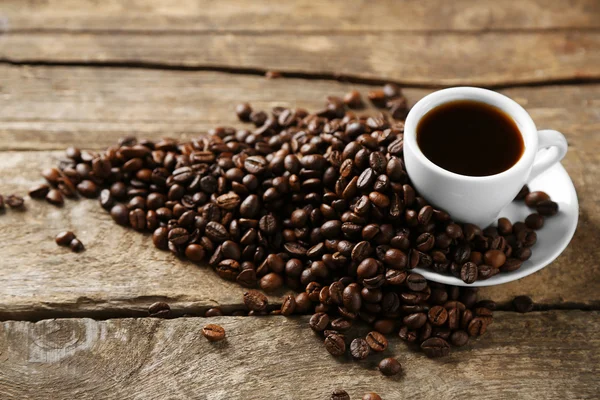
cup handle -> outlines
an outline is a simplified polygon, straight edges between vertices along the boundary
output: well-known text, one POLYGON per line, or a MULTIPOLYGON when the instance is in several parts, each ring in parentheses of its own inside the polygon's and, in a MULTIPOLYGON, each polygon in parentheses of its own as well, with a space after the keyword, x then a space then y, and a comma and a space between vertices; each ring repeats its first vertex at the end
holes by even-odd
POLYGON ((530 181, 564 158, 566 154, 568 147, 567 141, 563 134, 555 130, 538 130, 538 147, 535 159, 529 178, 530 181), (548 149, 547 151, 541 152, 542 149, 548 149))

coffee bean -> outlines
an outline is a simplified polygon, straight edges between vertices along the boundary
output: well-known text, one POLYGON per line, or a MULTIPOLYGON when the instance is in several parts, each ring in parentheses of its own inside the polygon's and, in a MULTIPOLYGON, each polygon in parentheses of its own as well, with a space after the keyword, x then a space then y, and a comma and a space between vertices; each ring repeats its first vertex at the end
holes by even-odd
POLYGON ((13 194, 8 196, 4 199, 4 203, 10 207, 11 208, 15 209, 19 209, 23 207, 24 203, 24 199, 21 197, 13 194))
POLYGON ((156 302, 149 306, 148 310, 150 318, 151 317, 162 318, 167 318, 170 314, 170 307, 167 303, 163 302, 156 302))
POLYGON ((243 297, 244 303, 250 310, 255 311, 265 311, 268 304, 268 300, 266 296, 260 292, 255 290, 251 290, 244 293, 243 297))
POLYGON ((526 185, 524 185, 519 192, 515 198, 515 200, 524 200, 526 196, 530 193, 530 190, 528 186, 526 185))
POLYGON ((268 273, 261 278, 259 283, 262 290, 266 292, 272 292, 282 287, 283 283, 283 280, 281 276, 275 273, 268 273))
POLYGON ((362 400, 382 400, 382 399, 377 393, 371 392, 369 393, 365 393, 367 394, 363 395, 362 400))
POLYGON ((61 232, 56 236, 55 241, 59 246, 69 246, 75 237, 74 233, 70 231, 63 231, 65 232, 61 232))
MULTIPOLYGON (((120 203, 114 205, 111 209, 110 213, 112 218, 117 224, 125 226, 129 224, 129 211, 126 206, 120 203)), ((52 193, 52 191, 49 192, 52 193)))
POLYGON ((506 255, 502 251, 498 250, 489 250, 484 254, 483 261, 487 264, 495 268, 499 268, 500 267, 505 263, 506 259, 506 255))
POLYGON ((235 111, 240 121, 246 122, 250 121, 250 116, 252 112, 252 110, 251 106, 247 103, 241 103, 236 106, 235 111))
POLYGON ((31 188, 28 193, 31 198, 38 199, 44 199, 48 193, 50 189, 49 185, 44 184, 40 184, 31 188))
POLYGON ((538 202, 536 205, 536 209, 539 214, 543 216, 553 216, 557 214, 559 209, 558 205, 557 203, 550 200, 545 200, 538 202))
POLYGON ((478 274, 478 265, 472 262, 466 262, 461 268, 460 277, 463 282, 468 283, 468 284, 473 283, 477 280, 478 274))
POLYGON ((448 318, 448 313, 446 309, 444 307, 440 306, 434 306, 429 310, 428 314, 428 318, 431 323, 435 326, 441 326, 445 324, 448 318))
POLYGON ((500 234, 504 235, 508 235, 513 232, 512 231, 512 224, 509 219, 505 218, 499 218, 498 221, 498 230, 500 234))
POLYGON ((468 328, 468 334, 471 336, 479 336, 485 333, 487 329, 487 323, 484 318, 476 317, 469 324, 467 330, 468 328))
MULTIPOLYGON (((158 227, 153 233, 152 239, 155 246, 156 247, 162 250, 166 250, 168 247, 168 229, 165 227, 158 227)), ((192 257, 190 259, 193 261, 192 257)))
POLYGON ((525 201, 526 205, 533 208, 537 206, 537 204, 543 201, 550 200, 550 196, 544 192, 542 191, 535 191, 530 193, 525 196, 525 201))
POLYGON ((336 389, 332 394, 330 400, 350 400, 350 397, 346 391, 341 389, 336 389))
POLYGON ((362 360, 367 358, 370 353, 370 348, 366 340, 359 338, 355 338, 351 343, 350 348, 350 352, 353 358, 357 360, 362 360))
POLYGON ((403 324, 409 328, 410 329, 418 329, 422 327, 427 321, 427 315, 423 313, 415 313, 407 315, 403 319, 403 324))
POLYGON ((461 347, 467 344, 469 340, 469 335, 463 330, 453 331, 450 337, 450 343, 455 346, 457 347, 461 347))
POLYGON ((413 291, 420 291, 424 290, 427 286, 427 282, 425 278, 421 275, 416 273, 409 273, 406 279, 406 284, 409 289, 413 291))
POLYGON ((327 335, 324 342, 326 350, 333 356, 340 356, 344 354, 346 350, 346 345, 343 337, 338 334, 331 334, 327 335))
POLYGON ((330 321, 328 315, 324 313, 320 312, 315 314, 311 317, 309 321, 309 325, 314 331, 319 332, 323 331, 324 330, 328 327, 330 321))
POLYGON ((133 229, 140 231, 141 231, 145 230, 146 226, 146 214, 143 210, 138 208, 133 210, 129 212, 129 223, 133 229))
POLYGON ((420 346, 423 351, 428 357, 432 358, 443 357, 448 355, 450 351, 450 346, 445 340, 438 337, 433 337, 424 341, 420 346))
POLYGON ((518 296, 513 299, 513 305, 516 311, 520 312, 521 313, 525 313, 533 311, 534 305, 533 300, 528 296, 521 295, 523 296, 518 296))
POLYGON ((378 363, 378 367, 381 373, 386 376, 393 376, 399 374, 402 370, 401 364, 394 358, 385 358, 378 363))
POLYGON ((288 316, 294 313, 296 306, 295 298, 291 295, 288 295, 283 299, 281 309, 281 314, 285 316, 288 316))
POLYGON ((214 324, 208 324, 202 328, 202 332, 203 336, 209 340, 211 342, 215 342, 223 340, 225 337, 225 330, 221 326, 214 324))
POLYGON ((528 216, 525 220, 525 223, 529 229, 538 230, 542 228, 544 224, 544 217, 541 215, 537 213, 533 213, 528 216))
POLYGON ((85 248, 83 244, 79 239, 75 238, 68 244, 72 252, 80 252, 84 250, 85 250, 85 248))
POLYGON ((343 291, 342 300, 343 298, 343 304, 349 311, 353 312, 357 312, 360 310, 362 303, 360 292, 360 288, 358 284, 353 283, 347 286, 343 291))
POLYGON ((195 262, 199 262, 205 259, 205 250, 201 245, 197 244, 190 244, 186 247, 185 252, 185 256, 190 260, 195 262))
POLYGON ((388 343, 387 339, 380 333, 376 331, 373 331, 368 333, 366 337, 366 341, 369 346, 373 351, 377 352, 381 352, 387 349, 388 343))
POLYGON ((216 307, 215 308, 211 308, 207 310, 204 316, 208 318, 209 317, 223 316, 224 315, 221 309, 216 307))

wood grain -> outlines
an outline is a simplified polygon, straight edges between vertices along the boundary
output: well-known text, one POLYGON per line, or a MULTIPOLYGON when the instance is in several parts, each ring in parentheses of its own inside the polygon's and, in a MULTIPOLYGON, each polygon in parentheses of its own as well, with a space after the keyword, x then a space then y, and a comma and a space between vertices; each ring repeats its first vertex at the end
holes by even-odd
POLYGON ((222 325, 227 332, 227 340, 212 344, 201 336, 200 329, 208 320, 197 318, 182 318, 173 320, 143 319, 122 319, 103 321, 84 319, 45 320, 36 323, 8 321, 0 326, 0 347, 2 354, 0 369, 0 390, 3 399, 132 399, 327 399, 335 388, 344 388, 354 400, 373 390, 386 399, 420 398, 429 399, 483 398, 490 399, 591 399, 597 396, 600 386, 597 378, 600 373, 600 316, 598 312, 553 311, 532 314, 498 313, 489 333, 445 358, 432 360, 408 347, 394 335, 390 335, 390 348, 380 355, 373 355, 359 364, 348 359, 337 360, 326 352, 317 336, 307 326, 307 319, 231 317, 210 318, 210 322, 222 325), (393 378, 383 377, 376 369, 377 361, 388 356, 396 356, 403 365, 403 374, 393 378))
POLYGON ((552 31, 535 33, 505 31, 501 32, 461 33, 450 32, 445 34, 384 32, 380 33, 308 33, 300 36, 293 32, 277 32, 266 34, 226 33, 170 33, 155 35, 140 33, 117 33, 108 35, 97 33, 7 33, 0 42, 0 60, 15 63, 94 63, 152 65, 194 68, 261 70, 275 69, 283 72, 393 80, 410 85, 463 85, 490 86, 600 79, 600 31, 552 31))
POLYGON ((475 2, 460 0, 451 2, 398 0, 368 1, 353 1, 350 7, 347 1, 339 0, 320 2, 304 0, 275 3, 263 0, 249 2, 236 0, 214 1, 205 0, 195 1, 189 0, 177 2, 177 7, 168 6, 161 0, 135 0, 124 3, 116 0, 102 1, 51 0, 42 2, 30 0, 4 0, 0 15, 3 19, 4 30, 8 32, 57 30, 66 31, 140 31, 151 32, 172 31, 229 32, 243 31, 256 32, 285 31, 301 32, 322 31, 414 31, 528 29, 600 28, 600 20, 593 17, 600 12, 598 2, 593 0, 562 1, 522 0, 493 1, 489 0, 475 2))
MULTIPOLYGON (((241 126, 233 111, 237 102, 248 101, 256 108, 268 110, 277 105, 300 107, 315 110, 322 107, 327 95, 342 96, 351 89, 357 89, 365 96, 374 87, 370 86, 321 80, 287 79, 268 80, 260 77, 215 72, 193 71, 141 70, 123 68, 47 67, 17 67, 0 65, 0 91, 4 104, 0 109, 0 150, 49 149, 63 149, 70 145, 96 149, 101 149, 113 144, 122 136, 134 134, 155 139, 165 136, 184 138, 193 137, 219 125, 241 126)), ((600 131, 600 85, 565 85, 553 87, 517 88, 501 91, 521 103, 531 114, 539 127, 563 130, 569 137, 572 147, 582 151, 590 148, 590 143, 598 144, 596 132, 600 131)), ((411 105, 432 90, 406 89, 405 92, 411 105)))

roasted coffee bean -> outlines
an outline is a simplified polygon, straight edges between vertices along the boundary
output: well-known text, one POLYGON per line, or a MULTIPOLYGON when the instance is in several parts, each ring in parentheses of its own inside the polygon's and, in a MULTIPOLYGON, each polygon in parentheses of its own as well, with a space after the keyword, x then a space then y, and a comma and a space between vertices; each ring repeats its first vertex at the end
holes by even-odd
POLYGON ((427 286, 427 282, 425 278, 421 275, 416 273, 409 273, 406 279, 406 284, 409 289, 413 291, 420 291, 424 290, 427 286))
POLYGON ((432 358, 443 357, 448 355, 450 351, 450 347, 448 343, 444 339, 437 337, 433 337, 424 341, 420 346, 423 351, 428 357, 432 358))
POLYGON ((544 192, 542 191, 533 191, 535 192, 528 193, 525 197, 525 201, 526 205, 533 208, 537 206, 537 204, 543 201, 550 200, 550 196, 544 192))
POLYGON ((212 342, 222 341, 225 337, 225 330, 221 326, 214 324, 208 324, 202 328, 202 333, 205 338, 212 342))
POLYGON ((407 315, 403 319, 403 324, 409 328, 410 329, 418 329, 422 327, 427 321, 427 315, 423 313, 415 313, 407 315))
POLYGON ((470 336, 479 336, 485 333, 487 329, 488 324, 485 319, 480 317, 475 317, 477 318, 473 318, 469 324, 467 329, 470 336))
POLYGON ((235 111, 240 121, 246 122, 250 121, 250 116, 252 112, 252 107, 247 103, 240 103, 235 107, 235 111))
POLYGON ((244 304, 252 311, 256 311, 258 312, 265 311, 268 304, 268 300, 266 296, 260 292, 255 290, 251 290, 244 293, 243 298, 244 304))
POLYGON ((502 251, 498 250, 490 250, 485 253, 483 257, 483 261, 487 264, 495 268, 499 268, 500 267, 505 263, 506 259, 506 255, 502 251))
POLYGON ((528 216, 525 220, 525 223, 529 229, 538 230, 542 228, 544 224, 544 217, 541 215, 537 213, 533 213, 528 216))
POLYGON ((85 248, 83 244, 79 239, 75 238, 70 242, 69 246, 72 252, 80 252, 84 250, 85 250, 85 248))
POLYGON ((382 399, 377 393, 371 392, 369 393, 365 393, 367 394, 363 395, 362 400, 382 400, 382 399))
POLYGON ((513 305, 516 311, 520 312, 521 313, 525 313, 533 311, 534 305, 533 300, 528 296, 521 295, 523 296, 518 296, 513 299, 513 305))
POLYGON ((447 310, 443 307, 438 305, 431 308, 428 313, 428 318, 431 323, 435 326, 441 326, 445 324, 448 318, 448 314, 447 310))
POLYGON ((277 290, 283 286, 283 280, 281 276, 275 273, 268 273, 261 278, 259 283, 262 290, 266 292, 272 292, 277 290))
POLYGON ((381 373, 386 376, 393 376, 399 374, 402 370, 401 364, 394 358, 385 358, 378 363, 378 367, 381 373))
POLYGON ((60 233, 56 236, 55 241, 59 246, 69 246, 75 237, 74 233, 70 231, 65 231, 60 233))
POLYGON ((8 196, 4 199, 4 203, 10 207, 11 208, 15 209, 19 209, 23 207, 24 205, 24 199, 21 197, 13 194, 8 196))
POLYGON ((332 392, 330 399, 331 400, 350 400, 350 397, 346 391, 341 389, 337 389, 332 392))
POLYGON ((357 312, 360 310, 362 303, 360 292, 361 290, 358 284, 353 283, 347 286, 343 291, 342 300, 343 298, 343 304, 349 311, 353 312, 357 312))
POLYGON ((328 315, 324 313, 320 312, 315 314, 311 317, 309 321, 309 325, 314 331, 319 332, 323 331, 324 330, 328 327, 330 321, 328 315))
POLYGON ((381 333, 376 331, 373 331, 368 333, 366 337, 366 341, 369 346, 373 351, 377 352, 381 352, 386 350, 388 345, 387 339, 381 333))
POLYGON ((327 335, 324 342, 326 350, 333 356, 340 356, 344 354, 346 350, 346 345, 344 339, 341 335, 337 334, 331 334, 327 335))
POLYGON ((50 189, 49 185, 44 184, 40 184, 31 188, 28 193, 31 198, 38 199, 44 199, 48 193, 50 189))
POLYGON ((538 213, 539 214, 543 216, 553 216, 557 214, 559 209, 558 205, 557 203, 550 200, 545 200, 538 202, 536 205, 536 209, 538 213))
MULTIPOLYGON (((206 255, 205 249, 201 245, 192 243, 187 246, 185 250, 185 254, 188 259, 195 262, 198 262, 203 261, 206 255)), ((155 233, 156 235, 156 230, 155 233)))
POLYGON ((478 265, 472 262, 466 262, 461 268, 460 277, 463 282, 468 283, 468 284, 473 283, 477 280, 478 276, 478 265))
POLYGON ((370 348, 366 340, 359 338, 355 338, 351 343, 350 348, 350 352, 353 358, 357 360, 362 360, 367 358, 370 353, 370 348))
MULTIPOLYGON (((128 208, 124 205, 120 203, 118 203, 111 208, 110 213, 112 218, 117 224, 125 226, 129 224, 129 212, 128 208)), ((52 191, 49 192, 52 193, 52 191)))
POLYGON ((296 303, 295 299, 292 295, 288 295, 283 299, 281 309, 281 314, 285 316, 288 316, 294 313, 296 307, 296 303))
POLYGON ((449 339, 451 344, 457 347, 461 347, 467 344, 469 340, 469 336, 466 331, 462 330, 457 330, 459 331, 455 331, 450 335, 450 339, 449 339))
POLYGON ((513 232, 512 231, 512 224, 509 219, 505 218, 499 218, 498 221, 498 230, 501 235, 508 235, 513 232))
POLYGON ((216 307, 215 308, 211 308, 207 310, 204 316, 208 318, 209 317, 223 316, 224 315, 221 309, 216 307))
POLYGON ((170 307, 167 303, 163 302, 156 302, 149 306, 148 310, 150 318, 151 317, 162 318, 167 318, 170 314, 170 307))

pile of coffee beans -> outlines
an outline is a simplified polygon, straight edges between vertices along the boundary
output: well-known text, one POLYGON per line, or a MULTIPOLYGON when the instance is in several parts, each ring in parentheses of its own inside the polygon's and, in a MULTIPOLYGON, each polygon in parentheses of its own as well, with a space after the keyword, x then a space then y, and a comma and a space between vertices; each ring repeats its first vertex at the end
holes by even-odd
MULTIPOLYGON (((151 232, 154 246, 195 262, 208 262, 220 277, 247 287, 271 292, 285 286, 300 292, 283 300, 281 315, 316 313, 310 320, 311 328, 323 335, 325 347, 333 356, 349 353, 358 360, 386 348, 385 335, 398 334, 405 340, 419 345, 429 357, 448 355, 450 344, 463 347, 471 338, 483 334, 492 321, 493 302, 476 302, 476 288, 460 288, 429 282, 412 270, 417 267, 453 275, 468 283, 518 269, 529 256, 545 217, 557 212, 556 205, 540 192, 521 193, 526 202, 538 210, 523 223, 500 218, 498 226, 482 229, 472 224, 456 224, 448 213, 433 207, 412 188, 403 162, 403 134, 407 103, 396 85, 388 85, 368 95, 370 101, 389 110, 373 116, 359 116, 345 106, 358 107, 363 103, 359 93, 352 92, 341 98, 330 96, 324 108, 312 114, 303 109, 276 107, 269 112, 253 110, 248 103, 235 107, 240 120, 254 124, 252 129, 215 128, 207 135, 183 144, 168 138, 156 142, 126 138, 100 154, 68 148, 66 160, 42 173, 50 185, 37 186, 31 193, 59 206, 67 196, 100 197, 100 204, 118 224, 143 232, 151 232), (364 338, 347 339, 344 334, 358 319, 372 325, 373 331, 364 338)), ((250 291, 243 298, 252 314, 266 314, 266 298, 260 292, 250 291)), ((380 368, 385 375, 401 369, 388 359, 380 368)))

